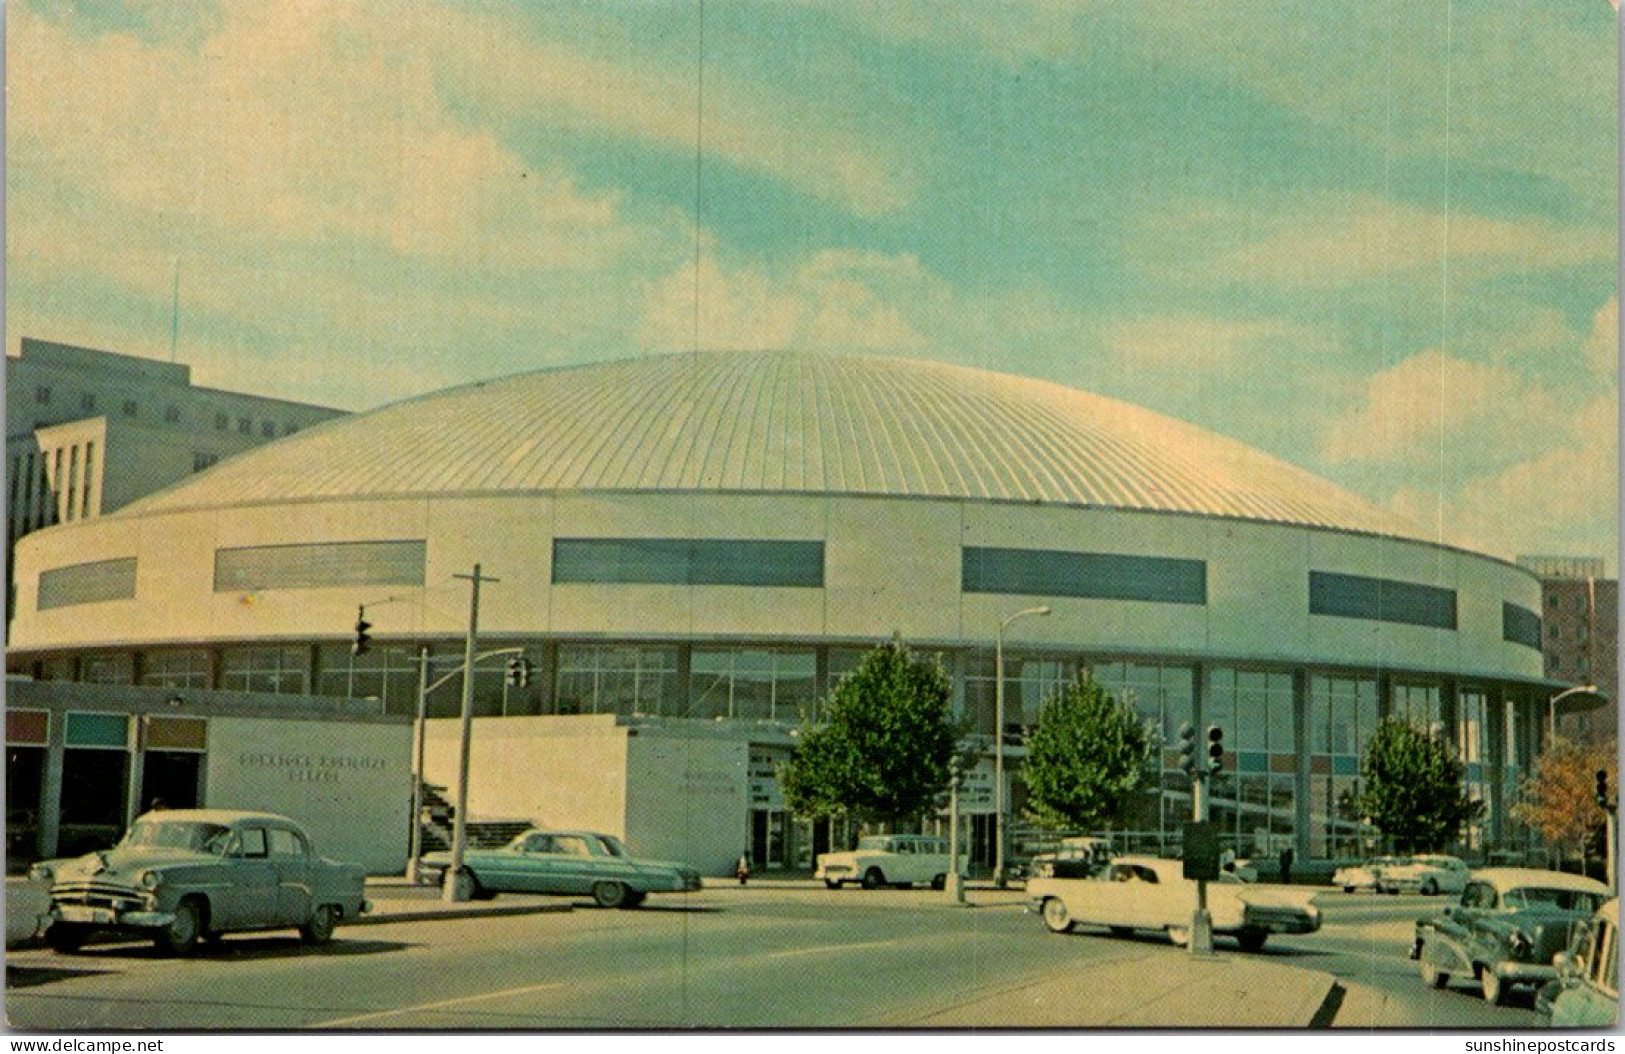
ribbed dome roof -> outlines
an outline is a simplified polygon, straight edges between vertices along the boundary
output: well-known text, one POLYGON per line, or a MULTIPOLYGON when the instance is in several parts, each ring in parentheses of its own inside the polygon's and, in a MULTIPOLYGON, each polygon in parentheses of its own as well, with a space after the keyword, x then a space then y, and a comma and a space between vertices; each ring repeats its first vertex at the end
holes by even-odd
POLYGON ((440 494, 586 490, 834 493, 1051 503, 1215 515, 1419 538, 1417 528, 1325 480, 1237 442, 1131 405, 1045 382, 930 362, 810 353, 762 352, 680 354, 540 371, 438 392, 327 423, 248 452, 128 507, 120 515, 297 500, 440 494))

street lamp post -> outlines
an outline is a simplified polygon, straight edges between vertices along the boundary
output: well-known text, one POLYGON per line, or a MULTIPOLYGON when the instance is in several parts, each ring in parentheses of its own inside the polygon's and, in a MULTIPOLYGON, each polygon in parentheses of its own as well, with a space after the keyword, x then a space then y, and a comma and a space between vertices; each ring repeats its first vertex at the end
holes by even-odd
POLYGON ((1048 616, 1052 610, 1047 604, 1017 611, 1000 622, 996 637, 995 702, 995 769, 994 792, 995 832, 995 864, 993 877, 996 887, 1003 889, 1006 884, 1006 845, 1007 827, 1005 819, 1004 768, 1004 681, 1003 640, 1005 631, 1011 623, 1025 616, 1048 616))
POLYGON ((1585 695, 1602 696, 1597 687, 1591 684, 1570 687, 1549 698, 1549 721, 1548 750, 1556 742, 1556 719, 1557 703, 1572 696, 1585 695))

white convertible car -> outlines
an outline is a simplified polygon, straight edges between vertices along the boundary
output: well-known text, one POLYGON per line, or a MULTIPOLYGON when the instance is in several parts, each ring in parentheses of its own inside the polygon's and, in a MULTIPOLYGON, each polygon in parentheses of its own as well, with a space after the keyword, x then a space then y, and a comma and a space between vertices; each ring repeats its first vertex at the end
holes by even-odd
MULTIPOLYGON (((1034 878, 1027 883, 1028 909, 1040 915, 1050 932, 1067 933, 1077 925, 1105 926, 1115 935, 1126 935, 1135 930, 1155 930, 1167 933, 1176 946, 1186 944, 1195 901, 1195 881, 1184 879, 1181 861, 1146 857, 1121 857, 1090 878, 1034 878)), ((1244 951, 1259 951, 1271 933, 1301 934, 1320 929, 1320 911, 1309 902, 1313 891, 1246 884, 1228 875, 1208 884, 1208 904, 1215 936, 1232 936, 1244 951)))

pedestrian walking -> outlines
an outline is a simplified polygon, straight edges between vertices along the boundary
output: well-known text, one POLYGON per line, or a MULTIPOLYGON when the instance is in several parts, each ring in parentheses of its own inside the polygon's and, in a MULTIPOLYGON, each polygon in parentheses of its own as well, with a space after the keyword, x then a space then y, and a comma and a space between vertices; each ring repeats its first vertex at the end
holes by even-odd
POLYGON ((748 850, 741 854, 736 865, 736 875, 739 885, 745 886, 750 876, 750 856, 748 850))
POLYGON ((1281 880, 1282 884, 1291 884, 1292 878, 1292 868, 1295 857, 1294 849, 1288 845, 1280 854, 1279 861, 1281 880))

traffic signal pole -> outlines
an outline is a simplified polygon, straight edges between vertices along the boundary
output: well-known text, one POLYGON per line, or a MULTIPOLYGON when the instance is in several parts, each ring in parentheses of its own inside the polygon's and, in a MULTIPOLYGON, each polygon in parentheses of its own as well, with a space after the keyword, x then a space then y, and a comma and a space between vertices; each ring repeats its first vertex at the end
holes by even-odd
MULTIPOLYGON (((1189 943, 1189 952, 1194 957, 1211 956, 1213 951, 1211 914, 1208 907, 1207 894, 1207 879, 1197 879, 1196 905, 1193 914, 1189 943)), ((1208 803, 1206 791, 1207 774, 1198 772, 1193 779, 1193 820, 1204 823, 1208 818, 1208 803)))

